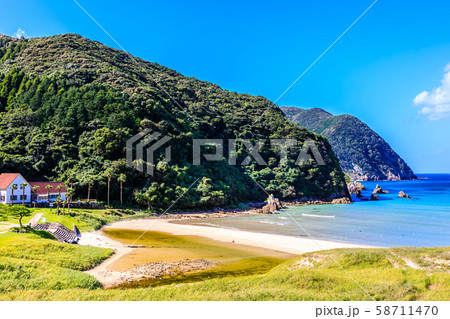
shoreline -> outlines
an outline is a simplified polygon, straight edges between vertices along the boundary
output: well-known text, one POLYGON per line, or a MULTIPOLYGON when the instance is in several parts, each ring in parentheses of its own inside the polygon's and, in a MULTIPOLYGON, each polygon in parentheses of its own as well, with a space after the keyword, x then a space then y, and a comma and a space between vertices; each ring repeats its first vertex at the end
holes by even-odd
MULTIPOLYGON (((199 236, 223 242, 230 242, 238 244, 274 250, 297 255, 309 252, 339 248, 380 248, 380 246, 369 245, 336 241, 293 236, 241 230, 202 225, 195 225, 176 223, 181 219, 194 219, 187 217, 185 218, 173 218, 157 219, 153 218, 147 219, 126 220, 113 223, 102 228, 107 229, 125 229, 143 231, 155 231, 174 235, 191 236, 199 236)), ((209 217, 203 217, 204 220, 209 217)))
MULTIPOLYGON (((202 213, 170 215, 161 218, 129 219, 106 225, 97 231, 82 233, 79 244, 113 249, 114 254, 97 266, 84 272, 94 277, 103 284, 104 288, 111 288, 122 284, 140 280, 142 276, 142 269, 154 268, 154 265, 139 265, 133 269, 128 269, 126 272, 111 270, 112 266, 121 258, 139 248, 135 245, 126 245, 107 236, 103 233, 103 229, 116 229, 144 231, 154 231, 173 235, 188 236, 198 236, 221 242, 231 243, 240 246, 246 246, 257 249, 261 248, 295 255, 299 255, 309 252, 341 248, 379 248, 374 246, 326 240, 319 240, 308 238, 277 234, 273 234, 223 228, 211 226, 182 224, 176 221, 190 219, 223 218, 229 216, 242 216, 256 214, 252 211, 243 213, 202 213)), ((173 262, 157 262, 159 268, 170 268, 173 262)))

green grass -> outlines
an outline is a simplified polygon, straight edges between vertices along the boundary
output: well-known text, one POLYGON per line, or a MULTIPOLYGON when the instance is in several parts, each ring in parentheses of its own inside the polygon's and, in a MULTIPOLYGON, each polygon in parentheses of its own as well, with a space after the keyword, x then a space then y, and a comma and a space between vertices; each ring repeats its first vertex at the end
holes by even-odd
POLYGON ((447 248, 422 248, 402 247, 400 248, 394 248, 390 250, 394 253, 402 255, 405 258, 413 262, 422 268, 427 269, 433 269, 437 271, 450 272, 450 250, 447 248))
POLYGON ((100 263, 112 254, 112 250, 86 246, 71 245, 48 239, 44 239, 34 234, 21 234, 9 232, 0 235, 0 294, 9 292, 22 293, 27 290, 37 289, 44 291, 53 291, 71 288, 96 288, 102 286, 94 278, 82 272, 100 263))
MULTIPOLYGON (((65 275, 61 285, 49 284, 44 288, 35 280, 21 288, 4 291, 0 296, 0 300, 76 300, 81 296, 80 300, 371 300, 350 277, 354 278, 375 300, 447 300, 450 293, 450 272, 440 266, 443 261, 449 262, 450 248, 396 248, 394 249, 342 249, 309 253, 275 267, 269 273, 243 277, 235 277, 217 278, 189 284, 174 284, 166 286, 151 288, 112 289, 106 290, 100 288, 88 290, 81 287, 87 283, 78 278, 73 282, 70 272, 65 275), (415 269, 407 266, 405 259, 420 265, 424 269, 415 269), (348 275, 327 255, 329 254, 346 269, 348 275), (64 289, 59 289, 62 284, 64 289)), ((18 282, 28 282, 20 278, 18 282)), ((42 262, 36 260, 30 262, 37 263, 42 262)), ((35 266, 26 264, 29 268, 35 266)), ((85 265, 86 260, 80 264, 85 265)), ((48 276, 53 276, 49 271, 48 276)), ((14 267, 24 266, 21 264, 14 267)))
POLYGON ((0 256, 22 259, 40 260, 56 266, 78 270, 87 270, 98 264, 103 260, 111 255, 111 249, 101 249, 96 247, 66 244, 53 240, 42 239, 35 235, 27 234, 5 233, 0 236, 0 256))
MULTIPOLYGON (((285 262, 263 274, 235 277, 212 278, 197 282, 182 283, 178 282, 156 287, 132 287, 104 290, 94 278, 82 272, 95 266, 111 255, 112 250, 60 243, 54 240, 44 239, 34 234, 20 234, 8 232, 0 235, 0 300, 77 300, 81 295, 81 300, 368 300, 372 297, 377 300, 447 300, 450 293, 450 248, 417 248, 407 247, 384 249, 342 249, 304 254, 298 258, 285 262), (352 279, 353 277, 371 296, 366 295, 352 279), (333 260, 337 261, 346 271, 342 270, 333 260)), ((77 210, 75 216, 58 216, 50 209, 39 209, 50 222, 60 222, 71 228, 74 222, 85 230, 95 229, 101 223, 130 216, 118 216, 108 210, 77 210)))
MULTIPOLYGON (((31 208, 32 214, 30 217, 23 218, 22 222, 24 225, 28 223, 35 214, 42 213, 46 222, 53 223, 60 223, 71 230, 75 224, 82 232, 100 229, 103 226, 109 223, 115 222, 127 218, 142 218, 149 217, 149 214, 141 212, 130 214, 122 213, 122 210, 110 209, 71 209, 71 215, 67 215, 67 208, 65 215, 56 215, 56 208, 37 208, 35 209, 31 208)), ((7 229, 4 225, 5 222, 9 223, 18 224, 18 220, 16 219, 10 218, 0 224, 0 231, 7 229)))

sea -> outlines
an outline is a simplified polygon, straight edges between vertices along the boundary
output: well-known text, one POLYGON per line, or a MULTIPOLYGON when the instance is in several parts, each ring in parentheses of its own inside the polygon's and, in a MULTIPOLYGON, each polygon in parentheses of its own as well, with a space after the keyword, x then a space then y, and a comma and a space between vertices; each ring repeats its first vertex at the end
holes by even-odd
POLYGON ((361 192, 364 197, 369 197, 378 183, 383 190, 388 190, 389 194, 379 194, 379 201, 362 201, 353 196, 353 204, 310 205, 306 206, 290 206, 273 215, 259 215, 201 220, 191 220, 190 223, 203 225, 260 232, 329 240, 372 245, 386 247, 398 246, 439 247, 450 246, 450 174, 418 174, 419 180, 409 181, 393 181, 361 182, 368 190, 361 192), (411 199, 398 197, 400 190, 410 195, 411 199))

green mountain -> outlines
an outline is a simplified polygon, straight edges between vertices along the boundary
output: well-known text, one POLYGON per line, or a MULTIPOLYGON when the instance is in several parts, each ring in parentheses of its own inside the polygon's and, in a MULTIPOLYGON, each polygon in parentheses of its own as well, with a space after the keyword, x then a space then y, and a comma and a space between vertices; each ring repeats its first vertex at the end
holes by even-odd
MULTIPOLYGON (((119 184, 116 177, 125 173, 124 196, 126 202, 137 202, 157 208, 165 208, 183 194, 174 207, 190 208, 225 205, 267 198, 257 183, 267 192, 281 198, 316 198, 329 199, 348 195, 344 175, 332 148, 323 137, 290 123, 279 108, 264 97, 226 91, 214 84, 187 77, 163 66, 133 57, 126 53, 74 34, 21 40, 0 35, 0 172, 19 172, 30 180, 62 180, 72 185, 78 198, 86 198, 90 184, 91 198, 106 200, 107 174, 111 176, 111 199, 119 199, 119 184), (192 138, 225 139, 235 138, 253 140, 275 138, 290 138, 299 140, 299 146, 291 151, 292 155, 285 163, 278 162, 279 152, 270 148, 267 141, 260 151, 269 165, 230 166, 227 161, 192 164, 192 138), (155 175, 149 176, 125 165, 125 141, 144 128, 149 128, 172 137, 172 161, 168 163, 159 162, 155 167, 155 175), (306 138, 315 141, 326 165, 319 165, 314 161, 303 162, 300 166, 294 163, 306 138), (189 188, 198 177, 200 181, 189 188)), ((242 144, 237 144, 237 164, 249 154, 242 144)), ((225 145, 224 155, 229 151, 225 145)))
POLYGON ((305 109, 294 107, 281 107, 283 111, 290 120, 300 126, 317 133, 327 138, 340 161, 343 170, 354 180, 400 180, 417 179, 412 170, 400 156, 390 147, 388 143, 369 127, 364 123, 355 117, 350 115, 346 115, 334 116, 324 110, 319 108, 305 109))

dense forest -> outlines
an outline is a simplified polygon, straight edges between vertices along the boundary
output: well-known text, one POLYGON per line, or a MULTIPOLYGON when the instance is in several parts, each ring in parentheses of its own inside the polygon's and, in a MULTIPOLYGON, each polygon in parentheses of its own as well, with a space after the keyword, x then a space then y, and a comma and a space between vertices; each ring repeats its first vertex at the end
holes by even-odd
POLYGON ((399 180, 418 179, 411 169, 401 157, 390 147, 388 143, 375 132, 370 127, 354 116, 347 115, 334 116, 321 108, 304 109, 293 107, 281 107, 287 117, 295 123, 312 131, 322 135, 328 139, 340 161, 343 170, 354 180, 399 180))
MULTIPOLYGON (((28 180, 60 180, 72 185, 78 198, 86 198, 89 187, 93 198, 105 201, 107 181, 111 177, 111 199, 118 200, 119 185, 118 178, 122 175, 125 202, 138 203, 157 209, 165 208, 186 191, 173 207, 188 208, 236 205, 242 202, 264 200, 267 196, 256 183, 275 196, 286 199, 313 198, 328 199, 347 195, 344 176, 334 152, 325 138, 290 123, 279 108, 264 97, 226 91, 214 84, 183 76, 175 71, 131 56, 126 53, 74 34, 68 34, 43 38, 17 39, 0 35, 0 172, 19 172, 28 180), (192 164, 192 138, 250 139, 254 144, 258 139, 293 138, 300 142, 287 161, 279 162, 279 150, 270 148, 267 141, 260 152, 269 165, 230 166, 225 158, 222 162, 205 162, 197 166, 192 164), (145 127, 172 137, 172 161, 168 163, 161 162, 155 166, 155 175, 149 176, 125 165, 125 141, 145 127), (295 160, 305 139, 314 140, 326 164, 320 166, 313 159, 296 166, 295 160), (187 189, 199 177, 199 182, 187 189)), ((238 143, 237 158, 239 164, 248 154, 247 149, 238 143)))

